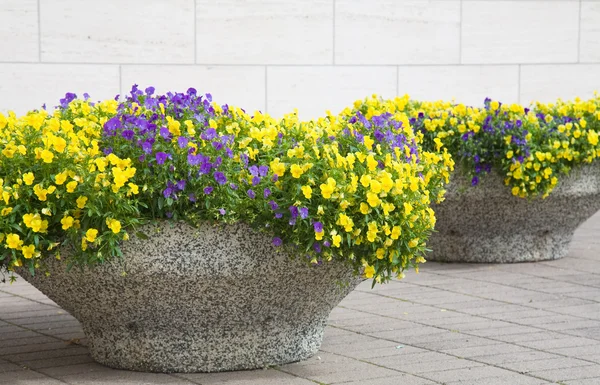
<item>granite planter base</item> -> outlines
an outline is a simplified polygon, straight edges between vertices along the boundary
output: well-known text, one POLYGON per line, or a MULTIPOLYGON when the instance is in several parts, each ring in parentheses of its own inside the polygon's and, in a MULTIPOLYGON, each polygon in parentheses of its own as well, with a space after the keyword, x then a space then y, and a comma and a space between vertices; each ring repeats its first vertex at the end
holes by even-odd
POLYGON ((505 186, 501 176, 493 173, 482 177, 478 186, 472 187, 470 179, 458 170, 453 174, 451 182, 448 186, 445 201, 433 207, 437 216, 436 232, 429 238, 428 245, 433 251, 426 256, 431 261, 497 263, 534 261, 558 259, 566 255, 574 232, 580 225, 600 209, 600 164, 580 166, 572 170, 568 176, 563 176, 554 191, 545 199, 538 198, 531 200, 512 196, 509 188, 505 186))
POLYGON ((272 246, 270 238, 242 224, 215 227, 205 224, 198 229, 182 224, 161 223, 141 229, 150 239, 144 240, 133 236, 123 246, 126 276, 122 274, 124 265, 107 263, 92 268, 67 270, 64 262, 48 259, 46 265, 51 275, 46 276, 40 272, 33 277, 25 270, 18 271, 22 276, 81 322, 94 360, 113 368, 155 372, 210 372, 262 368, 306 359, 318 351, 329 312, 362 280, 342 263, 326 263, 320 266, 308 266, 304 261, 294 260, 272 246))

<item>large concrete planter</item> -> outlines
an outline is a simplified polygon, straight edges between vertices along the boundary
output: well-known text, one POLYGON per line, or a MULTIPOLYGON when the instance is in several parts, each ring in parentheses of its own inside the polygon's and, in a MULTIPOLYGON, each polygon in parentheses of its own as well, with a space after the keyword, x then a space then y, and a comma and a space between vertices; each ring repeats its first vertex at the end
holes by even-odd
POLYGON ((79 320, 89 341, 89 349, 93 359, 110 367, 141 371, 164 372, 209 372, 258 368, 306 359, 318 351, 329 312, 362 280, 353 274, 351 269, 340 263, 326 263, 320 266, 309 266, 303 261, 291 260, 287 253, 279 252, 272 246, 270 238, 244 225, 213 227, 205 223, 199 230, 184 224, 171 225, 163 223, 143 229, 150 239, 144 240, 134 237, 123 245, 127 275, 122 275, 123 267, 118 264, 104 264, 91 269, 74 268, 67 273, 64 262, 49 259, 47 264, 50 276, 39 273, 33 277, 26 271, 19 271, 23 277, 79 320))
POLYGON ((566 255, 574 232, 582 223, 600 209, 600 165, 595 164, 574 168, 568 176, 563 176, 554 191, 545 199, 538 198, 531 200, 514 197, 504 184, 501 176, 493 173, 482 178, 478 186, 472 187, 470 179, 458 170, 452 175, 445 201, 433 207, 437 216, 436 232, 430 237, 428 245, 433 251, 427 255, 427 260, 455 262, 486 262, 493 263, 535 261, 557 259, 566 255))

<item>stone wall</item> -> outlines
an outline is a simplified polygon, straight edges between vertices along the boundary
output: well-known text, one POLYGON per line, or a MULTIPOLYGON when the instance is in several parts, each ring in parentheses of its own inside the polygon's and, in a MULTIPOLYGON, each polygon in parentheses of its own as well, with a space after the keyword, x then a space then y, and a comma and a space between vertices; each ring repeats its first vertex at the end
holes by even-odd
POLYGON ((66 91, 91 94, 93 99, 108 98, 128 91, 132 83, 156 86, 158 91, 184 90, 192 86, 203 92, 211 92, 218 102, 237 104, 249 110, 257 109, 278 116, 297 107, 304 118, 320 115, 328 108, 335 112, 356 99, 375 93, 388 97, 406 93, 420 99, 454 98, 462 102, 480 105, 486 95, 507 102, 549 101, 558 98, 591 97, 594 90, 600 90, 600 0, 588 0, 213 0, 0 0, 0 111, 14 109, 18 114, 46 103, 53 107, 66 91))

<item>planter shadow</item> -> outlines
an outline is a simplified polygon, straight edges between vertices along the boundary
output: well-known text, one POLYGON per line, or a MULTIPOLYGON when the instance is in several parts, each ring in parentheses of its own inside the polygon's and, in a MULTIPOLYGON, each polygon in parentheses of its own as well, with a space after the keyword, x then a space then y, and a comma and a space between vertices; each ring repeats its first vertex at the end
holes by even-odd
POLYGON ((536 261, 557 259, 566 256, 574 232, 584 222, 600 209, 600 166, 596 164, 582 166, 572 170, 569 175, 561 178, 559 184, 547 198, 525 199, 512 196, 510 189, 504 185, 502 176, 494 173, 483 176, 478 186, 472 187, 470 178, 458 170, 452 175, 445 201, 438 205, 433 206, 437 219, 436 230, 429 239, 428 246, 433 251, 426 256, 431 261, 495 263, 536 261))
POLYGON ((98 362, 114 368, 156 372, 210 372, 259 368, 303 360, 315 354, 320 347, 328 315, 335 306, 362 281, 350 268, 337 261, 313 267, 273 247, 270 238, 243 224, 214 227, 204 223, 198 230, 180 222, 173 226, 164 222, 141 229, 150 237, 146 240, 133 236, 123 247, 126 276, 120 263, 107 263, 91 268, 73 268, 67 272, 66 263, 51 259, 46 260, 49 277, 40 272, 34 276, 21 269, 19 274, 80 321, 88 339, 91 356, 98 362))

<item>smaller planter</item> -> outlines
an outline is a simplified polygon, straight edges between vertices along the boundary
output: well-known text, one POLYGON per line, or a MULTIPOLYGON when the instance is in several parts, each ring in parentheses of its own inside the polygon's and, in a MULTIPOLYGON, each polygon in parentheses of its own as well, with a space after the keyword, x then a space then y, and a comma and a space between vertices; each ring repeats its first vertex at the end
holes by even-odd
POLYGON ((50 273, 47 277, 41 271, 33 277, 22 267, 18 273, 80 321, 87 337, 92 358, 101 363, 114 368, 157 372, 209 372, 261 368, 305 359, 318 352, 329 313, 360 281, 351 268, 339 262, 329 262, 319 266, 309 266, 305 261, 290 259, 288 254, 272 246, 270 238, 242 224, 214 227, 204 223, 198 230, 182 223, 174 225, 164 222, 157 226, 149 226, 142 230, 149 236, 148 241, 133 237, 122 245, 127 274, 120 265, 107 263, 91 268, 66 270, 66 263, 52 259, 44 261, 50 273))
POLYGON ((596 163, 573 169, 569 175, 561 178, 558 186, 547 198, 525 199, 512 196, 509 188, 505 186, 500 175, 492 173, 482 178, 478 186, 472 187, 471 180, 458 170, 452 175, 445 201, 434 207, 437 219, 436 230, 431 237, 427 245, 433 250, 426 258, 433 261, 494 263, 536 261, 557 259, 566 255, 574 232, 581 224, 600 209, 600 168, 596 163))

